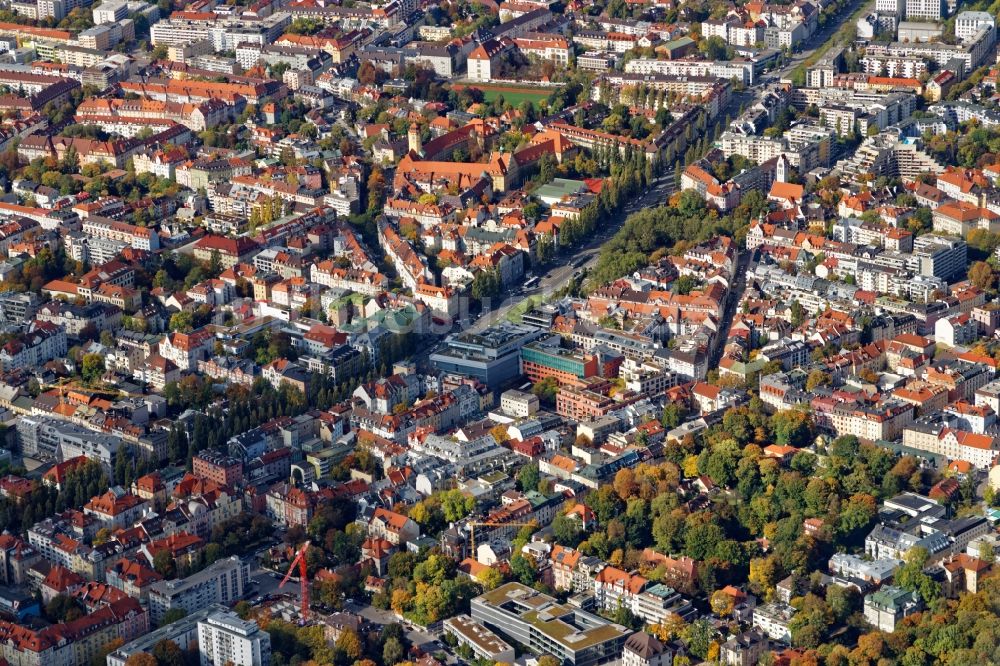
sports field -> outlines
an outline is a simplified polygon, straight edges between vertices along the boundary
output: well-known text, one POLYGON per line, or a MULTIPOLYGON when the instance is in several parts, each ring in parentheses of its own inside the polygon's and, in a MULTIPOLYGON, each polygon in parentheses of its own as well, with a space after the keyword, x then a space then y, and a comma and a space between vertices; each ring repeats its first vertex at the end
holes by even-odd
POLYGON ((543 88, 517 87, 483 83, 485 84, 465 84, 455 85, 456 90, 466 87, 473 87, 482 91, 486 100, 492 103, 498 96, 503 96, 504 100, 512 105, 517 106, 524 101, 538 102, 548 97, 551 91, 543 88))

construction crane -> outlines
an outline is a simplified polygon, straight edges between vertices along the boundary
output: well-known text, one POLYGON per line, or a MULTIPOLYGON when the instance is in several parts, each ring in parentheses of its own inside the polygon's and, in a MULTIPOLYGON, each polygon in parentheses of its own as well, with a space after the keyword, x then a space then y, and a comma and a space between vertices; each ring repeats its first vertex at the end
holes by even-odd
POLYGON ((41 391, 48 391, 56 388, 59 392, 60 397, 64 398, 68 389, 71 390, 77 388, 76 386, 71 386, 76 383, 76 379, 71 377, 63 377, 58 379, 54 382, 45 386, 41 387, 41 391))
POLYGON ((289 581, 297 565, 299 572, 299 577, 301 601, 301 607, 300 614, 303 622, 307 621, 310 607, 309 600, 309 584, 307 572, 306 554, 311 542, 307 541, 298 551, 293 559, 285 576, 278 587, 280 589, 289 581))
POLYGON ((471 553, 472 559, 477 559, 475 540, 475 527, 513 527, 538 526, 537 520, 528 522, 509 522, 487 521, 469 521, 466 525, 469 529, 470 535, 471 553))

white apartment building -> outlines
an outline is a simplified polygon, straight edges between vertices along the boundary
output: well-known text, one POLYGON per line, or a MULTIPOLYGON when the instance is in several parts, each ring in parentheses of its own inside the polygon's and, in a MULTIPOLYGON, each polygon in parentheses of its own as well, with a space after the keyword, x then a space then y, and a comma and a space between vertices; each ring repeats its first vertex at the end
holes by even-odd
POLYGON ((663 364, 650 359, 642 360, 626 357, 621 369, 621 375, 625 382, 626 389, 640 394, 651 395, 658 395, 679 384, 679 377, 663 364))
POLYGON ((159 236, 154 230, 99 216, 88 216, 83 223, 83 232, 89 236, 125 242, 134 248, 147 251, 154 251, 160 249, 159 236))
POLYGON ((198 624, 203 621, 209 616, 219 612, 228 613, 228 609, 221 605, 213 605, 199 610, 163 627, 152 631, 119 647, 107 656, 106 666, 124 666, 130 656, 139 653, 150 653, 159 642, 169 640, 180 646, 187 646, 198 639, 198 624))
POLYGON ((414 297, 421 301, 430 308, 435 315, 451 318, 459 314, 459 300, 457 292, 449 286, 440 287, 427 284, 418 284, 414 290, 414 297))
POLYGON ((93 10, 93 22, 98 25, 115 23, 124 19, 128 16, 128 5, 124 2, 109 2, 101 5, 93 10))
POLYGON ((271 653, 270 634, 260 630, 256 622, 243 620, 229 611, 213 613, 198 623, 198 643, 202 666, 221 666, 230 664, 234 666, 269 666, 271 653))
POLYGON ((908 427, 903 432, 903 442, 905 446, 945 457, 950 460, 963 460, 981 469, 990 469, 1000 450, 1000 441, 989 435, 945 428, 938 431, 920 427, 908 427))
POLYGON ((726 80, 735 78, 746 85, 752 85, 754 81, 754 71, 752 62, 680 60, 660 60, 645 58, 640 58, 628 62, 625 67, 625 73, 644 74, 660 74, 678 76, 702 76, 715 77, 726 80))
POLYGON ((388 288, 389 284, 388 278, 380 273, 351 268, 345 268, 338 266, 331 260, 325 260, 311 265, 309 269, 310 280, 319 285, 332 288, 343 289, 370 296, 375 296, 388 288))
POLYGON ((167 19, 156 23, 150 29, 150 36, 153 46, 165 45, 170 46, 179 46, 209 39, 209 24, 201 21, 188 21, 167 19))
POLYGON ((947 15, 947 11, 942 0, 906 0, 905 5, 906 18, 922 18, 936 20, 940 20, 947 15))
POLYGON ((867 622, 881 631, 891 633, 902 619, 921 610, 922 606, 920 599, 916 593, 893 586, 888 586, 866 596, 864 603, 864 617, 867 622))
POLYGON ((902 18, 906 7, 905 0, 876 0, 875 11, 881 14, 884 13, 890 13, 894 14, 898 17, 902 18))
POLYGON ((214 343, 214 338, 211 332, 203 328, 188 334, 175 332, 164 337, 159 343, 158 352, 164 358, 172 362, 180 369, 184 371, 191 371, 197 368, 198 361, 203 360, 211 353, 214 343))
POLYGON ((790 622, 796 611, 792 606, 779 602, 775 602, 759 606, 754 609, 752 622, 754 627, 758 628, 765 633, 773 640, 789 643, 791 639, 790 622))
POLYGON ((896 439, 902 434, 905 427, 914 421, 914 408, 912 404, 899 402, 888 402, 876 408, 846 408, 839 406, 820 417, 840 436, 851 435, 872 441, 884 440, 889 441, 896 439))
POLYGON ((22 450, 27 455, 48 460, 65 460, 82 455, 100 462, 109 470, 114 456, 119 448, 125 444, 124 440, 114 435, 93 431, 71 422, 50 416, 24 415, 17 420, 17 437, 22 450))
POLYGON ((975 406, 989 406, 995 413, 1000 413, 1000 380, 986 384, 975 391, 975 406))
POLYGON ((37 19, 42 20, 48 18, 52 18, 59 22, 76 8, 90 5, 91 2, 83 0, 38 0, 37 5, 37 19))
POLYGON ((536 395, 526 392, 512 389, 504 392, 501 396, 501 410, 508 415, 519 418, 529 418, 535 414, 539 408, 539 401, 536 395))
POLYGON ((973 343, 979 337, 978 324, 968 313, 965 313, 939 319, 935 324, 935 342, 951 347, 973 343))
POLYGON ((882 75, 894 78, 918 78, 927 71, 927 63, 923 58, 911 57, 866 56, 859 61, 864 73, 872 75, 882 75))
POLYGON ((165 152, 158 150, 151 153, 139 153, 133 157, 133 165, 137 174, 146 173, 150 173, 158 177, 171 180, 175 178, 175 170, 178 165, 183 163, 187 159, 182 159, 183 153, 178 152, 176 158, 165 152))
POLYGON ((622 654, 622 666, 671 666, 674 655, 673 651, 662 643, 659 639, 644 632, 636 632, 627 639, 622 654))
POLYGON ((956 15, 955 20, 955 37, 961 41, 966 41, 975 37, 981 28, 986 27, 995 28, 995 21, 992 15, 987 12, 981 11, 964 11, 956 15))
POLYGON ((652 584, 642 576, 632 574, 609 566, 602 569, 594 578, 596 603, 599 608, 612 611, 621 606, 629 609, 633 614, 651 624, 664 623, 670 616, 678 616, 686 619, 693 614, 694 610, 690 603, 672 588, 663 584, 652 584))
POLYGON ((727 131, 722 134, 721 139, 723 152, 728 156, 736 154, 758 163, 762 163, 788 152, 788 146, 779 138, 772 138, 754 135, 749 136, 727 131))
POLYGON ((25 333, 4 345, 0 350, 0 368, 7 370, 18 368, 30 368, 39 366, 55 358, 64 357, 67 352, 67 337, 64 329, 48 322, 34 321, 28 327, 25 333))

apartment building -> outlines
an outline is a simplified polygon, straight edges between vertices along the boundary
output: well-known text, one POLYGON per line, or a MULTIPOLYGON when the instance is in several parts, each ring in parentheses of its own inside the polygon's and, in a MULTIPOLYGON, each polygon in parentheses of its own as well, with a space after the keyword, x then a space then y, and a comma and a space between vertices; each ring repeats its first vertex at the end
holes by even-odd
POLYGON ((981 469, 990 469, 1000 452, 1000 440, 990 435, 981 434, 923 423, 917 423, 904 429, 902 435, 903 445, 951 460, 963 460, 981 469))
POLYGON ((770 645, 767 635, 756 628, 736 635, 727 640, 720 648, 720 662, 726 666, 753 666, 758 663, 760 657, 768 652, 770 645))
POLYGON ((67 352, 67 338, 65 330, 49 322, 33 321, 27 328, 23 334, 0 347, 0 367, 5 371, 20 368, 32 368, 37 367, 55 358, 60 358, 65 356, 67 352))
POLYGON ((672 588, 662 584, 653 584, 645 578, 637 574, 632 574, 615 567, 606 566, 594 577, 595 591, 595 600, 598 607, 608 611, 613 611, 620 607, 627 608, 635 615, 650 624, 664 623, 669 617, 679 617, 686 619, 694 615, 695 611, 691 604, 672 588))
POLYGON ((401 237, 391 224, 383 222, 379 227, 379 241, 406 286, 411 290, 415 290, 419 284, 427 282, 434 283, 435 277, 420 255, 409 241, 401 237))
POLYGON ((150 503, 135 495, 123 492, 120 488, 113 488, 104 493, 91 499, 83 508, 84 514, 91 516, 103 526, 112 531, 131 527, 143 514, 150 507, 150 503))
POLYGON ((368 535, 384 539, 397 546, 403 546, 410 542, 414 542, 419 537, 420 531, 418 524, 411 519, 401 514, 379 507, 375 512, 368 526, 368 535))
POLYGON ((115 454, 120 447, 126 445, 126 441, 117 436, 88 429, 75 423, 54 417, 37 415, 22 415, 17 421, 17 437, 23 452, 27 455, 48 460, 66 460, 82 455, 99 462, 110 472, 115 454))
POLYGON ((9 535, 0 535, 0 583, 9 586, 21 585, 27 583, 27 577, 29 569, 43 558, 41 553, 20 537, 9 535))
POLYGON ((877 406, 858 406, 837 405, 832 410, 821 412, 817 415, 819 421, 827 425, 836 432, 838 436, 851 435, 871 441, 891 441, 900 437, 905 427, 913 422, 915 409, 913 404, 899 401, 889 401, 877 406))
POLYGON ((966 41, 974 38, 982 28, 987 27, 991 29, 995 29, 995 20, 993 16, 987 12, 979 11, 963 11, 956 15, 954 27, 955 33, 955 37, 961 41, 966 41))
POLYGON ((193 473, 199 477, 211 480, 220 485, 232 488, 243 481, 243 466, 242 461, 217 451, 207 449, 198 453, 193 457, 192 464, 193 473))
POLYGON ((675 76, 690 76, 713 77, 724 80, 736 79, 746 85, 753 85, 755 78, 755 70, 754 63, 747 61, 708 61, 680 59, 676 60, 659 60, 644 58, 638 58, 628 62, 625 66, 625 73, 632 74, 659 74, 675 76))
POLYGON ((217 611, 208 615, 205 619, 198 622, 198 643, 202 666, 268 666, 270 662, 271 650, 270 634, 260 629, 255 621, 243 621, 232 611, 217 611))
POLYGON ((870 561, 855 555, 843 553, 835 553, 829 561, 828 565, 831 572, 843 577, 859 579, 876 585, 880 585, 891 578, 899 567, 903 565, 903 561, 895 559, 886 559, 870 561))
POLYGON ((381 273, 354 268, 339 266, 332 260, 325 260, 311 265, 309 271, 310 281, 323 286, 350 291, 369 296, 375 296, 389 288, 389 279, 381 273))
POLYGON ((907 262, 907 268, 921 275, 936 277, 948 280, 963 273, 967 266, 967 244, 960 237, 926 234, 913 239, 913 251, 907 262))
POLYGON ((39 630, 0 620, 0 658, 14 666, 70 666, 92 663, 95 658, 99 658, 104 646, 121 637, 129 639, 148 632, 148 619, 146 613, 135 599, 127 598, 113 602, 75 620, 51 625, 39 630))
POLYGON ((908 19, 913 18, 926 19, 938 21, 946 17, 947 13, 945 2, 942 0, 905 0, 905 15, 908 19))
POLYGON ((77 339, 87 331, 94 330, 101 332, 106 330, 113 331, 119 328, 127 295, 129 304, 133 304, 138 297, 137 293, 127 288, 110 285, 102 285, 98 292, 97 298, 114 300, 112 296, 101 292, 109 290, 127 290, 131 293, 121 295, 119 307, 106 302, 97 302, 82 306, 63 301, 51 301, 39 309, 36 316, 39 321, 50 323, 62 329, 68 337, 77 339))
POLYGON ((21 293, 10 291, 0 291, 0 322, 7 324, 22 324, 31 319, 36 311, 41 300, 36 293, 30 292, 21 293))
POLYGON ((205 569, 184 579, 158 582, 150 586, 149 595, 149 606, 152 622, 157 625, 161 624, 168 610, 178 608, 190 613, 214 603, 231 605, 243 597, 249 585, 249 563, 234 556, 216 562, 205 569))
POLYGON ((675 647, 666 645, 657 638, 641 630, 628 638, 623 649, 622 662, 623 666, 671 666, 675 655, 675 647))
POLYGON ((796 611, 793 607, 786 603, 774 602, 755 607, 753 611, 752 625, 759 629, 773 640, 788 644, 791 640, 790 622, 796 611))
POLYGON ((864 600, 864 616, 866 621, 880 631, 893 632, 897 623, 906 617, 922 610, 922 605, 919 597, 915 592, 907 591, 895 586, 888 586, 866 596, 864 600))
MULTIPOLYGON (((959 44, 955 45, 936 42, 893 42, 889 44, 874 44, 869 46, 866 53, 870 56, 911 57, 923 58, 937 63, 939 67, 945 67, 953 60, 961 64, 961 76, 966 75, 984 63, 991 51, 995 42, 996 29, 983 25, 976 33, 959 44)), ((931 3, 935 0, 924 0, 931 3)))
POLYGON ((197 368, 198 362, 207 358, 212 351, 214 340, 212 332, 206 329, 202 329, 189 333, 174 332, 160 340, 158 348, 159 356, 171 362, 179 369, 186 372, 192 371, 197 368))
POLYGON ((559 389, 556 400, 556 411, 560 416, 578 421, 593 420, 608 414, 614 408, 620 406, 613 398, 598 391, 570 386, 565 386, 559 389))
POLYGON ((213 604, 207 607, 199 609, 174 622, 154 630, 124 644, 117 648, 107 656, 107 666, 124 666, 130 656, 140 653, 151 653, 154 647, 162 641, 171 641, 179 646, 187 646, 198 640, 198 624, 214 614, 231 612, 226 606, 219 604, 213 604))
POLYGON ((953 348, 957 345, 966 345, 974 343, 979 336, 979 324, 967 313, 939 318, 935 324, 935 339, 938 344, 953 348))
POLYGON ((530 393, 512 389, 504 392, 501 396, 501 411, 505 414, 517 418, 529 418, 535 415, 539 408, 539 402, 538 397, 530 393))
POLYGON ((139 600, 144 606, 148 606, 148 596, 149 586, 164 579, 159 573, 138 561, 123 558, 106 568, 106 580, 108 585, 123 592, 129 596, 139 600))

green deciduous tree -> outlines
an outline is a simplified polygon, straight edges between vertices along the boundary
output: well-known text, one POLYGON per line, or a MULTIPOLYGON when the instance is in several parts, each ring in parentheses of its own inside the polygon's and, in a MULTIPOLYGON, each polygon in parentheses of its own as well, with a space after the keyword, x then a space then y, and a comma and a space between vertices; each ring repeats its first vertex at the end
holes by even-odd
POLYGON ((802 448, 810 444, 813 436, 813 423, 810 415, 803 410, 786 410, 776 413, 771 420, 771 424, 775 438, 777 444, 802 448))

